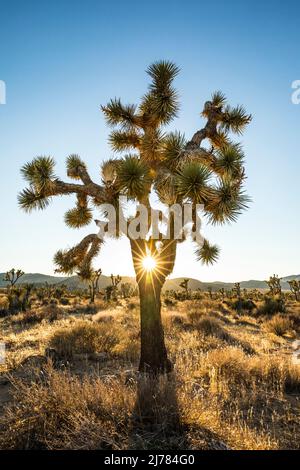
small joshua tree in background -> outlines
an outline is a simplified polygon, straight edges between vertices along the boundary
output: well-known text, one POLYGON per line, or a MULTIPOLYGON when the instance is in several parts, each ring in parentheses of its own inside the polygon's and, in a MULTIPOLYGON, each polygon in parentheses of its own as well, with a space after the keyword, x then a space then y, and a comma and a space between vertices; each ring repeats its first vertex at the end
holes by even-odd
POLYGON ((291 291, 294 295, 295 296, 295 300, 298 301, 300 300, 300 280, 290 280, 292 281, 288 281, 288 283, 290 287, 291 291))
POLYGON ((124 299, 129 298, 132 294, 133 290, 132 286, 129 282, 125 282, 120 284, 120 288, 122 296, 124 299))
POLYGON ((89 278, 87 279, 90 297, 90 303, 94 303, 95 299, 95 296, 99 289, 99 281, 102 274, 102 270, 101 269, 95 270, 92 269, 90 273, 89 278))
POLYGON ((225 297, 226 293, 224 288, 220 288, 222 289, 219 289, 219 291, 222 301, 226 300, 225 299, 225 297))
POLYGON ((234 283, 233 289, 232 290, 234 294, 238 299, 239 301, 241 298, 241 288, 240 283, 234 283))
POLYGON ((17 313, 21 311, 26 311, 30 306, 30 296, 33 289, 33 286, 29 284, 25 285, 17 286, 17 283, 22 277, 25 273, 20 269, 13 269, 5 273, 4 281, 8 282, 8 292, 7 297, 9 306, 7 311, 11 314, 17 313))
MULTIPOLYGON (((247 206, 248 199, 243 188, 245 177, 243 152, 239 143, 233 141, 230 134, 241 135, 251 119, 242 106, 231 107, 227 104, 225 96, 220 92, 214 93, 211 99, 205 103, 201 113, 206 123, 188 140, 179 132, 168 133, 166 127, 177 116, 179 108, 178 95, 172 83, 180 70, 174 63, 159 60, 146 70, 150 78, 150 84, 139 105, 124 105, 120 99, 114 99, 102 108, 108 125, 114 128, 110 136, 110 143, 115 152, 124 153, 118 158, 110 159, 102 164, 100 185, 93 181, 83 160, 77 155, 71 155, 67 160, 67 175, 76 182, 64 182, 55 175, 55 163, 51 157, 39 157, 23 166, 22 173, 29 185, 19 196, 19 204, 24 210, 45 209, 54 196, 70 195, 75 194, 77 198, 76 206, 66 213, 65 220, 70 227, 77 228, 90 224, 93 220, 92 208, 106 204, 114 206, 125 221, 125 230, 117 222, 115 236, 120 237, 125 234, 129 239, 140 299, 141 337, 140 371, 155 373, 172 371, 172 365, 167 355, 161 316, 161 292, 166 279, 172 272, 175 265, 177 246, 187 238, 187 229, 191 220, 195 233, 198 223, 197 205, 202 205, 204 214, 210 224, 222 224, 238 220, 238 216, 247 206), (168 207, 177 203, 182 209, 186 203, 192 207, 191 219, 179 235, 175 229, 174 213, 169 214, 169 233, 167 238, 161 229, 153 231, 152 220, 148 221, 145 233, 138 238, 131 236, 127 229, 140 221, 140 206, 146 207, 150 215, 152 194, 156 196, 162 204, 168 207), (136 215, 126 218, 119 196, 126 196, 136 207, 136 215)), ((94 233, 84 237, 82 241, 71 249, 60 251, 55 255, 55 263, 63 273, 71 274, 79 270, 81 275, 88 278, 93 260, 98 254, 104 240, 94 233)), ((209 265, 218 259, 219 249, 205 240, 198 244, 197 237, 191 237, 197 259, 209 265)))
POLYGON ((272 277, 271 275, 268 281, 264 281, 268 284, 270 290, 270 294, 274 297, 277 296, 282 297, 282 293, 281 280, 282 279, 278 277, 279 276, 274 274, 272 277))
POLYGON ((115 277, 112 273, 111 275, 111 285, 107 286, 105 289, 106 300, 108 301, 113 300, 117 300, 117 296, 118 286, 122 280, 122 277, 118 275, 116 276, 115 277))
POLYGON ((17 270, 14 268, 5 273, 4 279, 3 279, 4 281, 9 283, 9 287, 12 288, 14 287, 17 282, 25 273, 20 269, 17 270))
POLYGON ((111 275, 112 289, 112 298, 115 300, 117 300, 118 289, 118 285, 121 283, 122 279, 122 277, 118 275, 116 276, 115 277, 112 273, 111 275))
POLYGON ((186 279, 182 279, 184 280, 179 284, 182 289, 184 289, 184 294, 186 299, 190 298, 190 293, 191 293, 189 288, 188 286, 189 280, 188 278, 184 278, 186 279))

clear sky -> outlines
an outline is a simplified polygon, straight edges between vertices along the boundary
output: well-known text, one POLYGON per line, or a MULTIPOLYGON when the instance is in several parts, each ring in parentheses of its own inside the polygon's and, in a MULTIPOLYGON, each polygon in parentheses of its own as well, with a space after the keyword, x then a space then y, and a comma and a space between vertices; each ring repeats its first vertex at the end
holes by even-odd
MULTIPOLYGON (((205 227, 205 235, 222 248, 220 261, 209 269, 194 261, 192 247, 184 244, 180 247, 174 276, 189 276, 204 280, 221 280, 228 281, 265 278, 271 274, 287 275, 300 273, 299 233, 300 229, 299 206, 299 141, 300 107, 291 103, 292 82, 300 78, 299 46, 300 32, 299 27, 300 3, 295 1, 221 1, 120 1, 106 2, 89 0, 11 1, 0 0, 0 80, 5 81, 7 89, 7 105, 0 105, 0 204, 1 212, 0 257, 0 273, 16 266, 28 272, 53 273, 52 257, 57 249, 69 247, 79 241, 91 229, 71 230, 63 225, 64 211, 73 206, 73 197, 55 200, 45 212, 22 213, 17 206, 17 192, 24 187, 19 170, 24 163, 39 155, 51 155, 57 160, 57 174, 65 176, 64 160, 71 153, 78 153, 85 159, 94 178, 99 178, 99 162, 113 154, 107 143, 108 131, 99 107, 113 97, 120 97, 126 102, 136 102, 144 92, 147 84, 145 69, 153 61, 163 59, 175 61, 182 69, 176 83, 182 102, 179 117, 169 129, 177 128, 190 137, 203 123, 199 115, 204 103, 214 90, 223 90, 232 105, 241 103, 253 114, 253 121, 242 138, 246 154, 247 189, 253 200, 250 209, 242 215, 236 224, 215 228, 205 227)), ((129 250, 125 240, 106 244, 97 262, 105 273, 133 274, 129 250)))

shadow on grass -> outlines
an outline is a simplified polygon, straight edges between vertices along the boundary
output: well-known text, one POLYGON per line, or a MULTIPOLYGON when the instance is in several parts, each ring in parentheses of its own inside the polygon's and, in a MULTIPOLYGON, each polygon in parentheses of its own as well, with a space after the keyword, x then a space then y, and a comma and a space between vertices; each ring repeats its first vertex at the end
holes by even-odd
POLYGON ((135 405, 132 414, 129 435, 128 448, 138 450, 147 450, 151 449, 160 450, 180 450, 203 449, 227 449, 228 447, 214 433, 202 426, 188 425, 181 420, 181 415, 177 399, 176 386, 176 380, 174 374, 170 374, 166 376, 156 377, 143 376, 139 377, 137 384, 137 392, 135 405))
POLYGON ((151 377, 145 374, 141 374, 138 378, 137 385, 137 392, 135 405, 131 417, 131 424, 128 447, 132 449, 188 449, 188 444, 185 433, 185 429, 180 420, 180 416, 176 393, 176 382, 173 374, 151 377))

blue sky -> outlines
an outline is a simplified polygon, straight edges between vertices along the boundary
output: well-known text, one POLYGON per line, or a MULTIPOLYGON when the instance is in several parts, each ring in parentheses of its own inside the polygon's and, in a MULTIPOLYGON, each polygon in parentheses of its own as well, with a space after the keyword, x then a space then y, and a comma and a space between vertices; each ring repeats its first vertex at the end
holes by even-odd
MULTIPOLYGON (((189 138, 203 123, 199 115, 204 103, 214 90, 222 89, 231 104, 243 104, 253 115, 253 121, 242 138, 246 154, 247 189, 253 200, 250 209, 242 215, 236 224, 216 228, 205 227, 205 235, 223 249, 219 262, 209 269, 194 262, 192 246, 184 245, 180 248, 174 275, 185 275, 204 280, 241 280, 266 277, 274 273, 281 275, 300 273, 299 234, 299 141, 300 107, 291 103, 292 81, 300 79, 299 56, 299 3, 293 1, 279 2, 244 2, 154 1, 150 2, 50 1, 5 2, 0 0, 1 23, 0 32, 0 79, 5 81, 7 88, 7 105, 0 105, 0 153, 1 163, 0 186, 1 219, 0 252, 0 273, 14 266, 23 268, 27 272, 53 273, 52 257, 57 249, 72 246, 91 229, 71 230, 63 225, 64 211, 72 206, 72 198, 55 200, 47 210, 29 215, 21 212, 17 205, 17 193, 24 186, 19 170, 24 163, 39 155, 51 155, 57 160, 57 174, 65 176, 64 160, 71 153, 78 153, 85 159, 94 178, 99 178, 99 166, 102 160, 113 155, 106 141, 109 133, 99 108, 112 97, 119 96, 126 102, 137 102, 147 86, 146 68, 153 60, 164 59, 175 61, 182 69, 176 83, 182 103, 179 117, 169 129, 180 129, 189 138)), ((108 243, 97 261, 105 273, 133 274, 127 240, 108 243)))

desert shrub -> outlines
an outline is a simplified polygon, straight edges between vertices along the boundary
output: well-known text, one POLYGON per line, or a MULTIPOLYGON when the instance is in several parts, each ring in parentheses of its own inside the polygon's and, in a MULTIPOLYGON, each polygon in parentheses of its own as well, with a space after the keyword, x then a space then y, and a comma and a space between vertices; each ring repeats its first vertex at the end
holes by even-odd
POLYGON ((269 316, 279 313, 284 313, 285 311, 285 305, 283 299, 279 298, 265 297, 263 304, 257 309, 257 315, 271 315, 269 316))
POLYGON ((200 319, 203 315, 203 311, 198 308, 192 308, 188 309, 187 307, 187 311, 186 314, 188 319, 191 323, 193 325, 197 325, 200 319))
POLYGON ((202 316, 204 317, 200 318, 196 325, 197 329, 198 332, 205 336, 213 336, 223 340, 228 340, 230 339, 230 335, 223 329, 218 320, 215 319, 208 316, 202 316))
POLYGON ((240 348, 231 346, 226 346, 228 347, 211 350, 201 359, 199 373, 208 383, 210 388, 210 392, 218 394, 222 394, 224 398, 232 396, 243 395, 249 399, 252 394, 256 395, 263 391, 285 392, 300 391, 300 370, 289 362, 280 358, 248 356, 240 348))
POLYGON ((70 314, 90 315, 96 314, 98 312, 98 308, 96 304, 94 304, 78 305, 74 304, 70 310, 69 311, 70 314))
POLYGON ((206 310, 202 311, 198 309, 193 308, 187 312, 187 317, 196 330, 206 336, 214 336, 226 339, 227 335, 223 329, 219 321, 215 318, 216 316, 220 319, 221 315, 217 315, 214 311, 212 315, 206 315, 206 310))
POLYGON ((21 313, 15 317, 12 321, 16 324, 20 324, 24 325, 29 324, 34 324, 42 322, 44 320, 49 322, 53 322, 63 317, 63 310, 55 305, 48 305, 50 306, 45 306, 38 309, 32 309, 25 312, 21 313))
POLYGON ((252 300, 246 299, 242 299, 242 298, 231 302, 231 308, 237 311, 245 310, 250 313, 253 311, 256 306, 254 302, 252 300))
POLYGON ((282 336, 287 333, 293 328, 293 324, 289 318, 286 318, 280 315, 276 315, 270 320, 266 321, 264 325, 267 331, 271 333, 273 333, 278 336, 282 336))
POLYGON ((128 301, 127 308, 129 310, 133 310, 137 308, 138 308, 138 303, 137 303, 133 301, 129 302, 128 301))
POLYGON ((172 325, 176 325, 180 326, 184 324, 185 323, 185 319, 184 315, 180 314, 173 314, 168 316, 170 320, 172 325))
POLYGON ((176 305, 176 301, 174 299, 166 298, 165 297, 164 302, 167 307, 174 306, 176 305))
POLYGON ((6 316, 8 312, 9 306, 9 301, 7 297, 8 296, 1 296, 0 299, 0 317, 2 316, 6 316))
POLYGON ((115 327, 114 327, 109 323, 98 323, 81 320, 68 329, 64 328, 57 330, 51 338, 49 346, 55 349, 61 357, 71 358, 75 354, 101 352, 106 352, 111 353, 114 347, 118 342, 118 335, 115 327))
POLYGON ((67 298, 64 297, 60 298, 60 304, 63 305, 68 305, 70 304, 70 300, 67 298))

